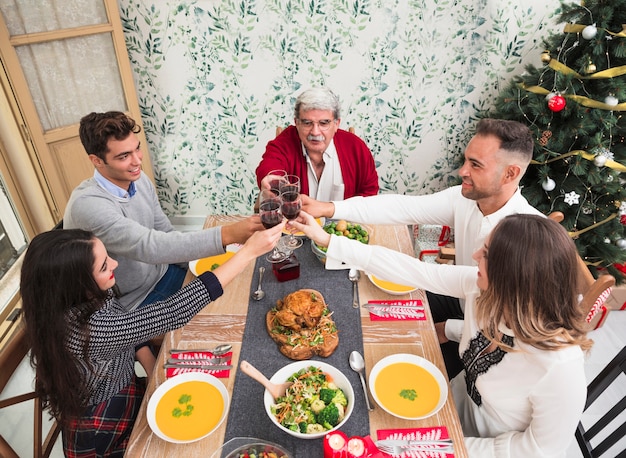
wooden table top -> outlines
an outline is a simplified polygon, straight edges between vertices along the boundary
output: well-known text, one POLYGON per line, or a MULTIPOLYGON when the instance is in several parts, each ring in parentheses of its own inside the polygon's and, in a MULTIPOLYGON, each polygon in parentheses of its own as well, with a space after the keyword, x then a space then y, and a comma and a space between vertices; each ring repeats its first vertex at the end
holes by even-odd
MULTIPOLYGON (((208 348, 226 342, 233 343, 233 368, 228 379, 220 378, 232 396, 244 330, 251 282, 254 277, 254 262, 250 264, 238 277, 224 288, 224 295, 204 308, 184 327, 167 334, 164 338, 155 369, 150 381, 128 445, 126 456, 155 458, 177 456, 209 458, 223 443, 227 420, 213 433, 200 441, 187 444, 168 443, 152 433, 147 421, 146 412, 147 402, 157 386, 166 380, 163 365, 171 348, 208 348), (228 312, 224 313, 223 303, 228 303, 228 312)), ((424 302, 428 318, 424 321, 371 321, 367 309, 361 308, 361 317, 367 375, 376 362, 388 355, 399 353, 409 353, 421 356, 432 362, 446 375, 445 367, 425 295, 421 290, 401 296, 392 296, 382 291, 372 284, 366 276, 362 274, 359 284, 361 304, 371 300, 420 299, 424 302)), ((376 441, 376 431, 380 429, 413 428, 445 425, 454 443, 455 458, 467 457, 460 423, 450 391, 443 409, 424 420, 404 420, 390 415, 378 406, 369 413, 371 438, 376 441)), ((373 229, 370 243, 385 246, 409 254, 415 253, 407 226, 377 226, 373 229)), ((205 227, 227 224, 241 217, 220 215, 207 217, 205 227)))

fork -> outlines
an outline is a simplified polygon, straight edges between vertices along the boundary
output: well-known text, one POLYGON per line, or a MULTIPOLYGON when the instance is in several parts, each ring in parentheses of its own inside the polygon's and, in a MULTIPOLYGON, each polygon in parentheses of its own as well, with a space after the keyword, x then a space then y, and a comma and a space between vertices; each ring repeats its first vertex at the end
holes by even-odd
POLYGON ((416 441, 414 444, 406 445, 396 445, 376 444, 376 447, 382 452, 394 456, 401 456, 405 453, 410 452, 427 452, 441 454, 453 453, 454 451, 453 447, 450 443, 449 445, 438 446, 434 444, 430 445, 416 441))

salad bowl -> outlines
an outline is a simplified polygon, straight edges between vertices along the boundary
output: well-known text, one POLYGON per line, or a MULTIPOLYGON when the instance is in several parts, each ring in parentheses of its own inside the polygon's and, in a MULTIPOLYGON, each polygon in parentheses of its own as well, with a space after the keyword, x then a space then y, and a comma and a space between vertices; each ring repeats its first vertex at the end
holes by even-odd
MULTIPOLYGON (((303 439, 315 439, 324 437, 328 432, 340 429, 350 417, 354 406, 354 391, 347 377, 339 370, 333 366, 324 362, 313 360, 304 360, 291 363, 278 370, 269 380, 274 383, 283 383, 299 371, 305 371, 311 367, 322 370, 326 377, 326 381, 330 383, 330 387, 324 384, 324 388, 338 388, 342 391, 346 401, 346 405, 344 408, 343 415, 340 420, 334 427, 316 431, 314 426, 310 426, 309 432, 302 432, 297 428, 293 429, 284 425, 277 419, 276 408, 281 405, 282 397, 276 401, 266 389, 264 393, 264 404, 265 410, 272 423, 285 432, 295 437, 303 439)), ((292 405, 291 408, 298 411, 308 410, 310 406, 292 405)), ((309 415, 309 425, 317 424, 317 415, 309 415)), ((284 400, 284 402, 291 402, 295 404, 295 401, 289 400, 284 400)), ((315 398, 319 397, 316 392, 315 398)), ((287 398, 290 393, 288 389, 287 398)), ((315 406, 312 410, 316 410, 315 406)))

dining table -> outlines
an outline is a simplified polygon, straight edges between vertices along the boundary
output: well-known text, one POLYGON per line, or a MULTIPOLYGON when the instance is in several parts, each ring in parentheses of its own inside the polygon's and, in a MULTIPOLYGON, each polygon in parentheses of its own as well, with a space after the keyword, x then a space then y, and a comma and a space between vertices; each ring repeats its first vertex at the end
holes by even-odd
MULTIPOLYGON (((228 418, 233 416, 232 410, 222 424, 207 437, 188 443, 174 443, 162 439, 151 430, 147 416, 147 408, 151 395, 167 378, 164 365, 171 349, 207 349, 225 343, 232 344, 232 367, 227 378, 220 378, 231 397, 239 377, 247 377, 239 368, 249 307, 259 307, 249 296, 258 284, 258 271, 255 263, 250 263, 234 280, 223 288, 223 295, 210 303, 184 326, 163 336, 154 371, 149 378, 145 395, 124 456, 153 458, 177 456, 210 458, 222 445, 227 437, 228 418)), ((360 326, 366 374, 368 375, 377 362, 390 355, 405 353, 419 356, 431 362, 448 378, 425 292, 419 289, 402 295, 388 294, 373 284, 366 274, 361 273, 358 283, 361 304, 378 300, 389 301, 414 299, 422 301, 426 315, 426 320, 374 320, 365 306, 354 310, 360 326)), ((375 408, 369 411, 361 405, 358 417, 354 413, 349 421, 357 428, 363 422, 362 435, 368 434, 372 441, 378 440, 377 433, 382 430, 398 430, 416 428, 445 427, 453 443, 455 458, 467 457, 461 425, 448 382, 448 394, 444 405, 434 414, 418 420, 407 420, 389 414, 370 398, 375 408)), ((383 246, 407 254, 414 255, 414 245, 409 227, 405 225, 366 225, 370 232, 369 243, 383 246)), ((209 228, 232 223, 245 217, 237 215, 209 215, 203 227, 209 228)), ((270 268, 265 273, 264 289, 270 297, 273 283, 289 290, 292 280, 277 284, 270 268)), ((330 273, 318 259, 315 263, 300 266, 304 269, 314 270, 312 278, 323 278, 330 273)), ((331 306, 352 309, 352 303, 334 304, 332 285, 324 297, 331 306)), ((365 404, 358 375, 350 374, 355 394, 360 392, 359 402, 365 404)), ((260 350, 268 357, 283 357, 275 346, 260 350)), ((306 250, 310 251, 310 241, 306 240, 303 246, 295 251, 296 256, 303 256, 306 250)), ((341 340, 350 330, 338 323, 340 334, 340 346, 348 344, 341 340)), ((234 396, 263 396, 254 391, 236 392, 234 396)), ((294 450, 290 450, 296 457, 313 455, 301 452, 297 443, 294 450)), ((347 270, 340 275, 345 275, 346 288, 352 289, 347 270)), ((191 281, 195 276, 189 272, 185 281, 191 281)), ((318 457, 324 454, 320 445, 318 457)), ((242 403, 235 403, 233 398, 231 407, 242 403)), ((273 373, 265 373, 269 379, 273 373)), ((258 412, 262 417, 266 412, 258 412)), ((254 418, 247 419, 254 423, 254 418)))

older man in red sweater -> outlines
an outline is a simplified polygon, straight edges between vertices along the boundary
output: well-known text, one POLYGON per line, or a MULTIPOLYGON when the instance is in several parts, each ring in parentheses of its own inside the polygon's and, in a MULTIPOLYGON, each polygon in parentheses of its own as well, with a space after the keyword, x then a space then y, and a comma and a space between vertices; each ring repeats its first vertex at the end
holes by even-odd
POLYGON ((338 97, 327 88, 311 88, 298 96, 295 106, 295 126, 289 126, 268 144, 256 171, 257 182, 260 188, 269 187, 263 180, 271 170, 285 170, 288 174, 300 176, 301 192, 319 200, 341 200, 356 196, 377 195, 379 188, 376 166, 371 151, 359 137, 347 131, 340 129, 340 107, 338 97))

